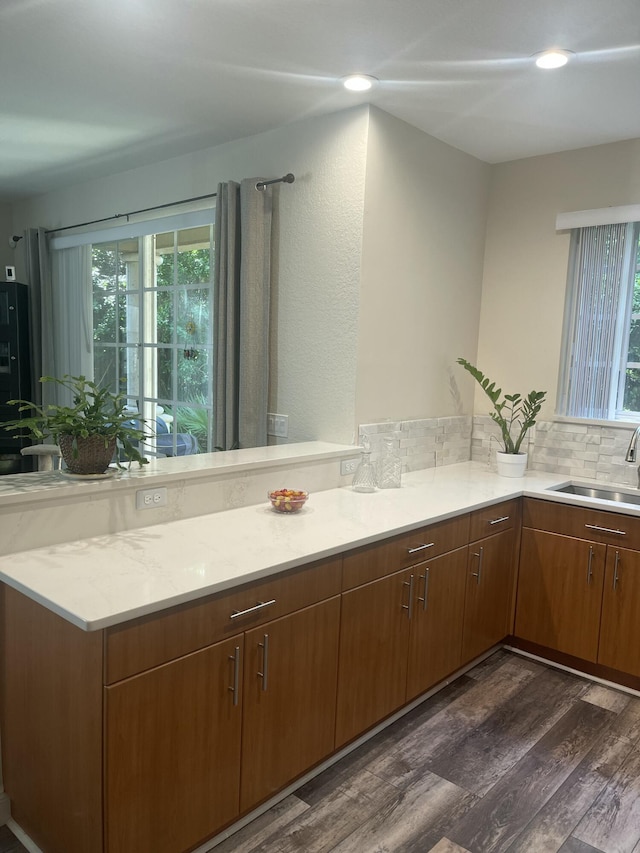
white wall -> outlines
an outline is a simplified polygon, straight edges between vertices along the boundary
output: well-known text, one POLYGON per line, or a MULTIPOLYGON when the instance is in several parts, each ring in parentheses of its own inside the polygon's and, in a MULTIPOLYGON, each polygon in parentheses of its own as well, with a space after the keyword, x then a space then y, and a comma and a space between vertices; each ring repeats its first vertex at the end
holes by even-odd
POLYGON ((389 419, 398 420, 435 417, 472 412, 473 389, 462 381, 462 398, 458 397, 458 381, 463 371, 454 362, 459 355, 475 359, 479 321, 486 215, 491 167, 425 134, 380 110, 371 110, 365 204, 357 378, 356 415, 359 424, 389 419))
POLYGON ((310 119, 239 141, 61 190, 15 205, 12 226, 19 234, 26 226, 58 227, 216 191, 217 182, 253 176, 278 177, 290 171, 296 175, 296 183, 279 187, 280 203, 279 230, 280 248, 274 295, 273 318, 277 334, 277 360, 272 369, 271 409, 289 416, 289 438, 296 441, 320 438, 349 444, 353 440, 357 321, 368 115, 368 108, 362 107, 319 118, 310 119))
MULTIPOLYGON (((527 159, 493 166, 486 245, 477 365, 507 391, 526 393, 532 389, 549 391, 549 401, 541 415, 549 418, 555 410, 569 247, 569 233, 555 233, 555 220, 558 212, 640 203, 640 139, 527 159)), ((476 412, 488 412, 489 402, 478 387, 476 394, 476 412)))

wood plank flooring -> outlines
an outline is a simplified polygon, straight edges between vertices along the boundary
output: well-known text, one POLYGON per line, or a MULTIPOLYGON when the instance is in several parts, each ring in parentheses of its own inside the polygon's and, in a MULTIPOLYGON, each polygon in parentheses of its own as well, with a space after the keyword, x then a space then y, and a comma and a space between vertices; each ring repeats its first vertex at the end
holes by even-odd
MULTIPOLYGON (((216 853, 640 853, 640 699, 501 650, 212 850, 216 853)), ((0 853, 24 853, 24 849, 5 826, 0 828, 0 853)))

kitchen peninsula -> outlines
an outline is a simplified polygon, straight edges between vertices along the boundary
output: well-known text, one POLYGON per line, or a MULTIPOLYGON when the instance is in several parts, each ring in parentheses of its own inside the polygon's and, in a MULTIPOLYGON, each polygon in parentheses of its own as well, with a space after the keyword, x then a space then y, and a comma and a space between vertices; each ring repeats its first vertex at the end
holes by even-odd
MULTIPOLYGON (((0 558, 4 636, 2 734, 6 786, 15 819, 45 853, 125 852, 184 853, 211 838, 379 723, 450 678, 513 633, 522 497, 534 504, 581 507, 597 514, 601 529, 620 530, 619 517, 640 528, 640 508, 625 503, 603 511, 601 502, 547 490, 567 482, 565 477, 529 472, 523 480, 502 479, 475 462, 405 474, 402 488, 362 495, 342 487, 313 492, 304 510, 292 516, 274 513, 266 500, 239 508, 25 551, 0 558)), ((591 555, 589 589, 601 583, 591 555)))

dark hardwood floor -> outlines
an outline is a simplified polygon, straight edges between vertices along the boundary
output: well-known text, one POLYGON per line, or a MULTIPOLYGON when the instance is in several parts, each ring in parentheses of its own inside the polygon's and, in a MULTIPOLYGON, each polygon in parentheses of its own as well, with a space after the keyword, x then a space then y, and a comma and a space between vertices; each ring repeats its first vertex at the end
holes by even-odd
POLYGON ((501 650, 217 847, 217 853, 467 853, 640 853, 640 699, 501 650))
MULTIPOLYGON (((640 699, 501 650, 212 850, 217 853, 517 853, 640 853, 640 699)), ((0 830, 0 853, 23 853, 24 849, 4 826, 0 830)))

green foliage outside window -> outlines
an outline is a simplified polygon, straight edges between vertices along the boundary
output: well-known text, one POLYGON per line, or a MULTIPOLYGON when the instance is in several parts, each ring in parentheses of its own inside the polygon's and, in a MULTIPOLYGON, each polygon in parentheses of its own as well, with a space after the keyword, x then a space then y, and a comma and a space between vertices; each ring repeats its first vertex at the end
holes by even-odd
MULTIPOLYGON (((211 344, 210 266, 211 260, 209 248, 196 248, 163 253, 156 267, 156 292, 157 390, 159 399, 176 399, 187 405, 178 407, 174 431, 189 432, 197 437, 201 453, 208 451, 208 423, 211 411, 205 407, 210 391, 212 366, 210 352, 205 346, 211 344), (176 356, 176 368, 174 372, 174 352, 176 356), (201 288, 192 285, 203 284, 201 288)), ((92 261, 94 347, 94 370, 96 381, 139 399, 138 386, 138 310, 140 295, 138 280, 127 282, 127 265, 117 244, 93 246, 92 261), (127 324, 127 311, 131 313, 129 330, 127 324)))

